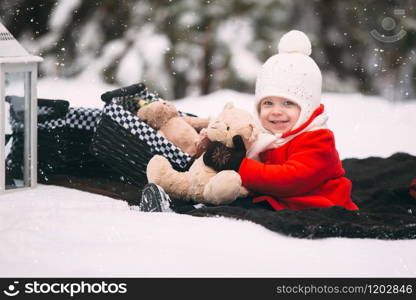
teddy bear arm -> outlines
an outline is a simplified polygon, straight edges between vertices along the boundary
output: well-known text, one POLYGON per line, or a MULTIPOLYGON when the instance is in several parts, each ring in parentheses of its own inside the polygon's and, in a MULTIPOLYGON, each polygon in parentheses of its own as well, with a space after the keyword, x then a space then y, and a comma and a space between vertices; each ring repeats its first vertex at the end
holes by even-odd
POLYGON ((180 148, 184 152, 188 153, 191 156, 195 155, 197 151, 197 145, 199 140, 199 136, 195 129, 193 128, 181 118, 177 117, 171 119, 165 126, 160 129, 164 137, 176 146, 180 148))
POLYGON ((209 123, 209 119, 208 118, 204 118, 187 116, 183 116, 182 119, 183 119, 190 125, 198 131, 198 132, 204 128, 207 128, 209 123))

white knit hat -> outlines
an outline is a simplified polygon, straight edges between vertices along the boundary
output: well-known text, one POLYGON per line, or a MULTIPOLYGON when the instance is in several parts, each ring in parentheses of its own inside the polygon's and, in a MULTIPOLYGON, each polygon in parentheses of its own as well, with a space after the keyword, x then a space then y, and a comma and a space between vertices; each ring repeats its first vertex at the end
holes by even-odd
POLYGON ((314 111, 320 106, 322 83, 322 76, 319 68, 312 58, 308 57, 311 53, 311 44, 309 39, 302 31, 292 30, 284 35, 280 40, 278 47, 278 54, 271 57, 264 63, 257 77, 255 94, 256 104, 256 112, 258 115, 258 105, 263 98, 270 96, 276 96, 288 99, 298 104, 301 108, 301 112, 298 121, 291 130, 295 130, 308 120, 314 111))

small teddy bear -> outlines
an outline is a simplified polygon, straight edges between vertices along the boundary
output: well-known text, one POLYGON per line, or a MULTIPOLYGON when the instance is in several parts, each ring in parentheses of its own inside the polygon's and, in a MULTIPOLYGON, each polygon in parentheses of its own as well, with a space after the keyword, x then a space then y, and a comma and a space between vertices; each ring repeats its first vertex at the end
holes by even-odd
POLYGON ((185 116, 180 116, 175 106, 171 103, 167 101, 153 101, 146 105, 145 105, 138 110, 137 115, 140 119, 156 130, 157 130, 159 134, 163 136, 184 152, 188 153, 190 156, 194 156, 197 152, 197 145, 200 140, 198 132, 203 128, 207 127, 209 122, 209 118, 204 118, 185 116))
MULTIPOLYGON (((149 162, 147 168, 147 177, 149 182, 154 183, 162 187, 171 197, 179 199, 188 200, 201 203, 220 204, 227 204, 232 202, 238 198, 246 196, 248 192, 242 185, 241 179, 238 173, 233 170, 225 170, 218 172, 204 164, 204 155, 201 156, 193 162, 188 171, 184 172, 179 172, 174 169, 166 158, 156 154, 149 162)), ((222 111, 217 118, 210 122, 204 133, 210 141, 220 143, 229 148, 234 147, 235 136, 240 136, 242 147, 248 149, 255 141, 259 133, 259 129, 256 124, 251 114, 244 110, 234 107, 232 103, 227 103, 222 111)), ((227 152, 225 148, 218 147, 218 146, 209 148, 220 151, 220 156, 223 150, 227 152)))

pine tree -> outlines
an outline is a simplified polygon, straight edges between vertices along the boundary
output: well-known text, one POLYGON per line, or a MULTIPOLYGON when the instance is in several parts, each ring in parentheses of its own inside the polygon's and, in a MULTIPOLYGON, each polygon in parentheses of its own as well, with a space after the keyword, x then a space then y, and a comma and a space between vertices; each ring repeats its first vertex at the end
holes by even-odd
POLYGON ((125 85, 144 80, 170 100, 196 94, 206 94, 219 89, 229 88, 250 93, 254 91, 254 71, 247 72, 247 68, 257 69, 268 57, 277 53, 277 44, 281 36, 290 29, 304 30, 311 39, 313 46, 312 56, 323 71, 325 90, 337 92, 359 91, 370 94, 380 94, 392 100, 416 98, 416 48, 416 28, 415 5, 412 0, 389 0, 385 1, 363 0, 340 1, 322 0, 307 1, 303 0, 206 0, 202 1, 186 0, 97 0, 93 1, 83 0, 69 2, 61 0, 2 0, 0 4, 0 18, 7 28, 32 51, 44 57, 45 61, 41 66, 41 76, 75 76, 90 69, 96 70, 106 82, 118 85, 125 85), (396 37, 400 37, 392 43, 382 39, 396 37))

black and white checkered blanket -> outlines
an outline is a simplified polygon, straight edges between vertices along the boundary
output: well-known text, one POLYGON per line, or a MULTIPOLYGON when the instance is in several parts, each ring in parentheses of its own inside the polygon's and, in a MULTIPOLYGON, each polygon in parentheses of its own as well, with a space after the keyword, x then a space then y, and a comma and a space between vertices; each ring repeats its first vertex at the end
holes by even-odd
POLYGON ((184 152, 158 133, 151 127, 129 111, 125 109, 120 105, 118 100, 114 99, 111 104, 106 106, 103 111, 103 113, 111 117, 115 124, 129 131, 133 135, 143 141, 149 146, 149 150, 154 154, 159 154, 165 156, 170 161, 176 164, 182 168, 185 168, 191 158, 188 154, 184 152))
MULTIPOLYGON (((101 117, 102 111, 101 109, 94 108, 70 107, 68 112, 64 118, 51 119, 42 123, 38 123, 38 129, 52 129, 62 127, 74 128, 87 131, 94 130, 101 117)), ((41 112, 38 113, 41 114, 41 112)))
MULTIPOLYGON (((45 121, 38 122, 38 129, 44 130, 45 129, 52 129, 59 128, 67 126, 70 128, 75 128, 83 130, 94 130, 100 118, 102 113, 101 109, 94 108, 72 107, 68 111, 64 117, 58 118, 49 119, 45 121)), ((17 133, 22 131, 24 126, 23 121, 12 117, 10 120, 12 130, 17 133)), ((51 113, 54 109, 51 107, 38 107, 38 117, 47 115, 51 113)))

